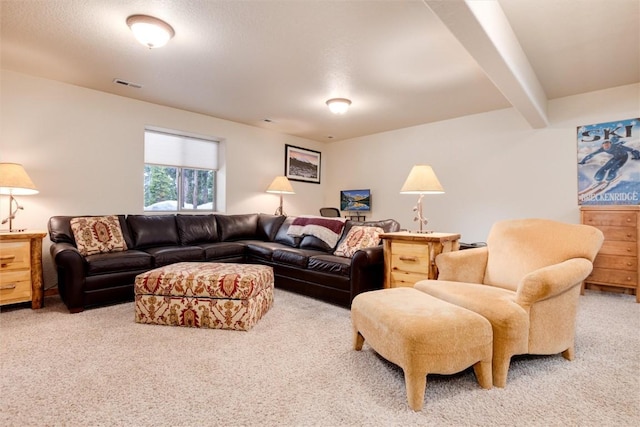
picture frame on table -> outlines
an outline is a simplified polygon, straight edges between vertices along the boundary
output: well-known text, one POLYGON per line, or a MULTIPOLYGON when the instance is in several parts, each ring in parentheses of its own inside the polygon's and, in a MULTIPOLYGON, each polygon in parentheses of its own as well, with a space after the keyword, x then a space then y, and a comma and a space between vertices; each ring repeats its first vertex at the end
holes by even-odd
POLYGON ((285 176, 291 180, 311 183, 320 184, 321 162, 321 152, 291 145, 285 144, 285 176))

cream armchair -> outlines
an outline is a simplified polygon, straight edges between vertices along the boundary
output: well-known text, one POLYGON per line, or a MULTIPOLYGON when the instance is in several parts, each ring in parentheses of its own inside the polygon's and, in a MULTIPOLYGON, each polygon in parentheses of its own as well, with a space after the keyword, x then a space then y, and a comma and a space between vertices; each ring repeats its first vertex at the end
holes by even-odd
POLYGON ((511 356, 521 354, 534 354, 545 355, 561 353, 568 360, 574 359, 574 342, 576 311, 582 282, 592 270, 592 263, 604 239, 602 232, 593 226, 569 224, 543 219, 521 219, 496 222, 490 231, 486 247, 477 248, 440 254, 436 259, 439 275, 437 280, 424 280, 416 283, 414 288, 480 314, 490 321, 493 331, 493 384, 498 387, 505 387, 511 356))

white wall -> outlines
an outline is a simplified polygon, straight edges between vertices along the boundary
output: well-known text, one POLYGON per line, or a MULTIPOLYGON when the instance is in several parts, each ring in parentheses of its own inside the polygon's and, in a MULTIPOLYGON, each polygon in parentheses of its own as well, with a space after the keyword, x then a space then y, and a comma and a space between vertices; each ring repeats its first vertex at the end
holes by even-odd
MULTIPOLYGON (((48 217, 55 215, 142 213, 143 130, 148 125, 222 139, 227 154, 223 171, 226 176, 226 213, 274 212, 279 197, 264 192, 274 176, 283 174, 285 143, 322 151, 322 185, 292 182, 296 195, 285 196, 285 210, 291 215, 316 214, 320 206, 339 206, 339 190, 371 188, 373 211, 367 216, 372 219, 395 218, 406 228, 416 229, 411 210, 418 197, 398 193, 412 165, 425 162, 433 166, 445 189, 446 194, 425 196, 424 205, 430 229, 461 233, 463 241, 484 241, 492 223, 499 219, 521 217, 543 217, 578 223, 576 133, 577 126, 640 116, 640 84, 632 85, 552 101, 549 105, 550 127, 533 131, 512 108, 327 144, 314 142, 228 121, 2 70, 0 77, 0 161, 22 163, 40 191, 38 195, 19 198, 25 210, 19 213, 14 226, 45 230, 48 217)), ((55 276, 48 252, 49 240, 44 238, 45 287, 55 285, 55 276)), ((0 218, 8 214, 7 198, 0 199, 0 218)))
MULTIPOLYGON (((284 145, 290 144, 320 151, 323 144, 258 128, 61 83, 2 70, 0 78, 0 161, 22 163, 38 189, 40 194, 19 198, 25 210, 19 212, 13 228, 27 228, 31 230, 46 230, 48 218, 54 215, 126 214, 143 213, 143 131, 149 125, 222 139, 226 153, 223 173, 226 177, 226 199, 223 211, 230 214, 257 212, 273 213, 278 206, 279 196, 264 192, 273 178, 284 173, 284 145)), ((322 185, 292 181, 296 195, 285 196, 285 211, 292 215, 317 213, 322 201, 322 185)), ((56 280, 49 254, 49 238, 44 239, 45 287, 55 286, 56 280)), ((8 198, 0 197, 0 218, 8 215, 8 198)))
POLYGON ((509 109, 480 114, 332 143, 325 150, 325 206, 339 206, 339 190, 370 188, 372 192, 372 212, 367 216, 373 219, 393 218, 401 222, 402 227, 415 230, 412 208, 416 204, 417 196, 398 194, 413 164, 424 163, 432 165, 445 190, 445 195, 426 195, 423 204, 429 223, 427 228, 439 231, 461 233, 463 242, 484 241, 491 226, 496 220, 510 218, 540 217, 579 223, 579 208, 577 200, 577 126, 640 117, 640 84, 635 84, 551 101, 548 106, 550 125, 544 129, 532 130, 515 110, 509 109))

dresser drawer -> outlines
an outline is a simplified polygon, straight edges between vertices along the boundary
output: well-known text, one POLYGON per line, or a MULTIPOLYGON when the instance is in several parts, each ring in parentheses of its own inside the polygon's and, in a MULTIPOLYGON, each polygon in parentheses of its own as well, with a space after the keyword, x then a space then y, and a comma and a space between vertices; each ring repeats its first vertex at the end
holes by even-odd
POLYGON ((609 241, 605 240, 598 254, 608 255, 629 256, 637 256, 637 245, 635 242, 613 241, 609 241))
POLYGON ((617 270, 621 270, 636 271, 638 266, 638 260, 636 257, 626 256, 620 256, 599 254, 595 259, 593 264, 594 268, 604 268, 617 270))
POLYGON ((637 236, 636 227, 606 226, 597 226, 604 233, 605 240, 616 241, 622 241, 637 242, 637 236))
POLYGON ((0 303, 4 304, 9 303, 13 303, 27 301, 31 301, 31 292, 32 292, 30 271, 7 271, 0 275, 0 303))
POLYGON ((585 211, 583 214, 583 223, 588 225, 597 226, 626 226, 635 227, 637 223, 637 212, 631 211, 585 211))
POLYGON ((429 254, 429 247, 423 244, 419 244, 402 242, 394 242, 392 246, 391 262, 393 266, 393 271, 398 271, 420 273, 426 275, 428 274, 430 261, 429 254))
POLYGON ((30 268, 30 245, 29 241, 12 241, 10 242, 0 242, 0 272, 17 270, 30 268))
POLYGON ((585 281, 590 282, 628 287, 636 288, 638 283, 636 272, 616 270, 603 268, 594 268, 592 272, 585 281))

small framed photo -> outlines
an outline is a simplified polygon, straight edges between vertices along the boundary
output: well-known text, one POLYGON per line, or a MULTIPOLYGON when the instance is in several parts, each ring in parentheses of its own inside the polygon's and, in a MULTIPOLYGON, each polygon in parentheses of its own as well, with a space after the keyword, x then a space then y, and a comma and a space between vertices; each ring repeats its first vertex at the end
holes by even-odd
POLYGON ((285 176, 290 180, 306 182, 320 184, 321 158, 321 153, 317 151, 285 144, 285 176))

